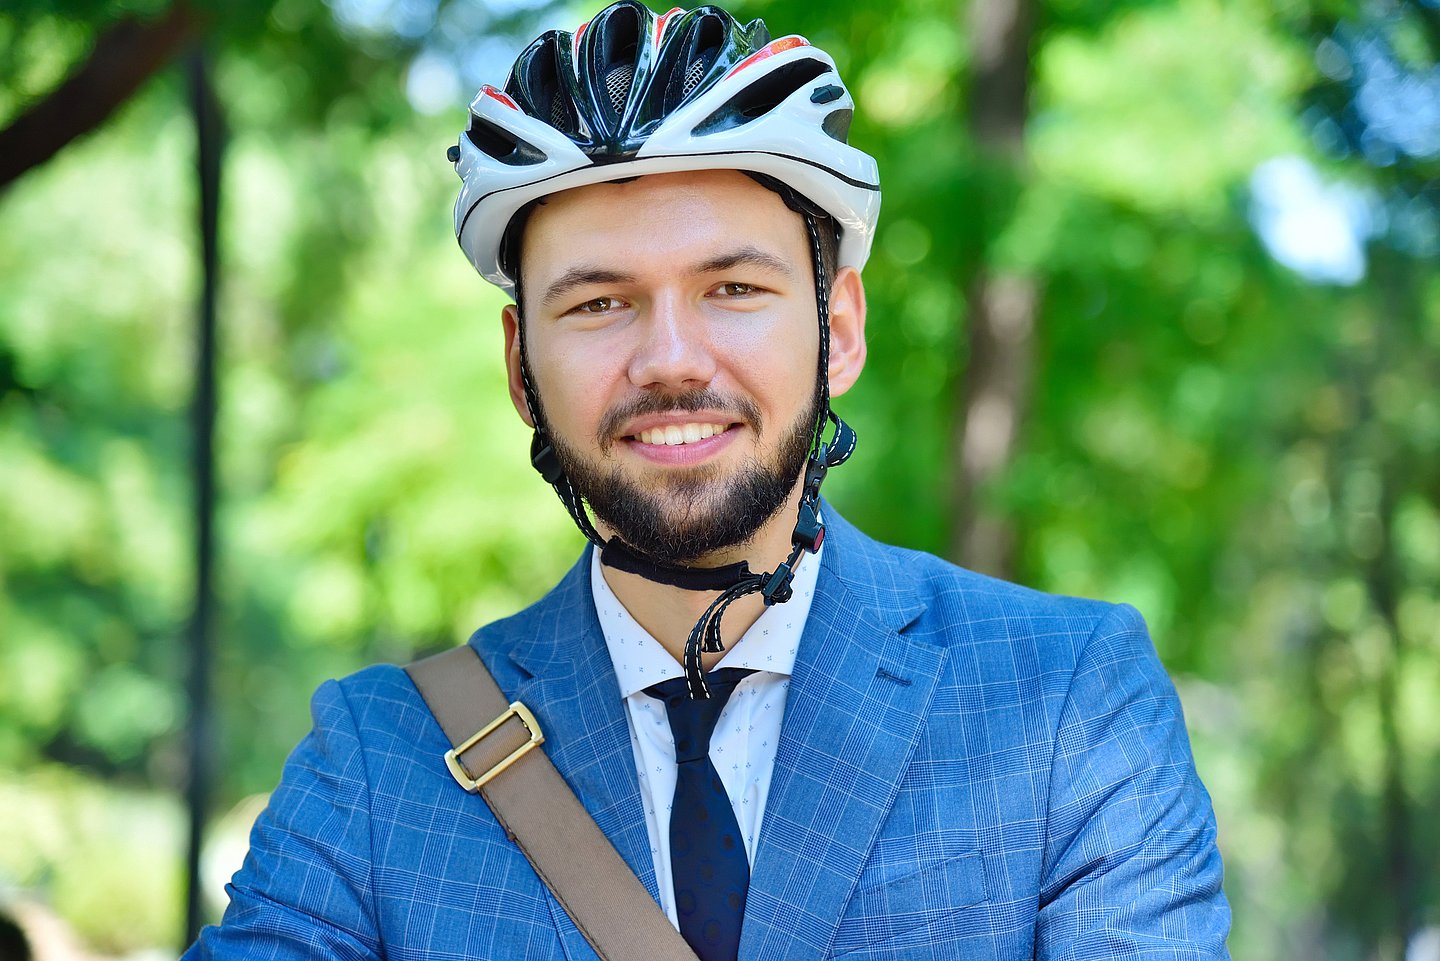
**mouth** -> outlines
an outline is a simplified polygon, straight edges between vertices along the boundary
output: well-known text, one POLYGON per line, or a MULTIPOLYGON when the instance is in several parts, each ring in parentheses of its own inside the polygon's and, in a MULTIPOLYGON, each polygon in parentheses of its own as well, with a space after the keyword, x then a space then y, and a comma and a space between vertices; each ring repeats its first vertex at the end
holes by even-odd
POLYGON ((653 446, 681 446, 695 444, 726 432, 736 425, 728 423, 691 422, 689 423, 664 425, 643 430, 626 438, 626 439, 653 446))

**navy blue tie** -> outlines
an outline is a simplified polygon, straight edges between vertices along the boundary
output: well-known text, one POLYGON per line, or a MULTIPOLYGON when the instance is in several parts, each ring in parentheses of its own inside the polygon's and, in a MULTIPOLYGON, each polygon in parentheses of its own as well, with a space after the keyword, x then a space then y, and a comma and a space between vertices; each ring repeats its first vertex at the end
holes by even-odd
POLYGON ((664 701, 676 746, 677 781, 670 819, 670 845, 675 897, 680 932, 702 961, 736 961, 749 878, 749 865, 743 838, 724 786, 708 755, 715 724, 735 686, 753 670, 728 668, 705 675, 710 698, 690 699, 683 676, 647 688, 645 692, 664 701))

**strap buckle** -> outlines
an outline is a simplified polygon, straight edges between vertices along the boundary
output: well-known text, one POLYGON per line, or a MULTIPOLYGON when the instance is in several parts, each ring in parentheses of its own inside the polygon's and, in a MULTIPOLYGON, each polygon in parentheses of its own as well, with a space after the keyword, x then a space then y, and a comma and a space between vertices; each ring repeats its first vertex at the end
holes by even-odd
POLYGON ((476 793, 486 784, 544 741, 544 736, 534 715, 522 702, 511 702, 505 711, 468 739, 445 753, 444 758, 448 769, 459 785, 469 793, 476 793), (518 719, 529 734, 529 740, 521 745, 482 774, 474 777, 464 766, 459 758, 512 717, 518 719))

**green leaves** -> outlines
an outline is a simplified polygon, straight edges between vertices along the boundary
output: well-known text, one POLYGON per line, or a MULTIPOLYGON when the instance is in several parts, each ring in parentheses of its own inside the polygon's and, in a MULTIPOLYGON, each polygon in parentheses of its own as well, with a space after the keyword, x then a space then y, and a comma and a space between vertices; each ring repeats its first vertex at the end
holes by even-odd
POLYGON ((1187 0, 1119 14, 1098 33, 1051 35, 1036 60, 1037 96, 1031 131, 1031 155, 1042 177, 1068 183, 1088 193, 1158 214, 1178 213, 1210 223, 1225 215, 1230 197, 1260 161, 1298 149, 1302 142, 1291 105, 1312 71, 1301 39, 1281 34, 1270 20, 1241 5, 1187 0))

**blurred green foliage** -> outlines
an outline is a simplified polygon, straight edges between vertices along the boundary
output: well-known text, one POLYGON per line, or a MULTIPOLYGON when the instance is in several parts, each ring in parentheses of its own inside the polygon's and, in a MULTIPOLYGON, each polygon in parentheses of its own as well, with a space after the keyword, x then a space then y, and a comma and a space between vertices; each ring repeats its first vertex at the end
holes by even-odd
MULTIPOLYGON (((1053 0, 1038 10, 1026 155, 1008 166, 980 156, 964 121, 972 55, 961 5, 922 0, 755 1, 741 11, 808 36, 836 56, 861 106, 851 137, 878 156, 886 185, 884 214, 868 278, 870 369, 838 407, 861 436, 861 455, 834 476, 828 496, 877 537, 946 553, 965 347, 967 284, 986 263, 1036 277, 1042 291, 1033 382, 1018 459, 983 495, 1017 527, 1017 580, 1045 589, 1135 602, 1181 690, 1201 770, 1218 808, 1238 958, 1401 958, 1405 932, 1440 924, 1440 731, 1432 717, 1440 692, 1440 285, 1434 273, 1440 149, 1408 151, 1363 109, 1364 43, 1387 44, 1399 69, 1436 77, 1436 9, 1424 6, 1053 0), (1370 203, 1367 279, 1353 286, 1311 283, 1275 262, 1252 225, 1256 166, 1296 154, 1370 203)), ((253 2, 206 13, 228 125, 223 226, 219 686, 222 793, 227 805, 272 786, 282 756, 306 730, 305 699, 320 679, 449 644, 541 594, 574 558, 581 540, 526 461, 527 437, 504 392, 498 298, 456 252, 447 213, 457 184, 442 155, 464 122, 461 104, 427 115, 405 98, 421 53, 498 82, 521 33, 591 13, 518 5, 253 2)), ((0 845, 0 878, 46 889, 104 947, 120 950, 173 937, 175 881, 159 871, 145 909, 106 905, 62 880, 80 845, 44 828, 53 804, 96 804, 87 778, 163 793, 181 779, 190 554, 187 429, 197 277, 191 128, 179 75, 161 73, 108 124, 0 194, 0 825, 41 825, 0 845)), ((18 4, 0 17, 0 124, 57 83, 105 25, 145 4, 18 4)), ((179 813, 165 802, 149 858, 179 813)))

